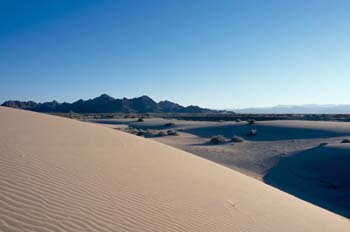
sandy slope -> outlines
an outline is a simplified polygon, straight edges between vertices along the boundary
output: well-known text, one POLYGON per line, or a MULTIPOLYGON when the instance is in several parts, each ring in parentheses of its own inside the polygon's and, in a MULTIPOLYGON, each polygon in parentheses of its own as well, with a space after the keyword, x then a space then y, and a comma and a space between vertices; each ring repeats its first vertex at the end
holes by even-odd
POLYGON ((316 147, 293 154, 284 158, 264 176, 264 181, 269 184, 277 187, 285 191, 322 207, 338 213, 346 217, 350 217, 350 186, 349 182, 350 176, 350 171, 349 167, 350 161, 350 144, 338 144, 336 145, 328 145, 316 147))
POLYGON ((282 120, 268 121, 259 121, 253 125, 249 125, 245 122, 184 121, 180 120, 168 120, 156 118, 151 118, 141 122, 136 122, 137 119, 119 119, 97 120, 97 122, 112 128, 129 126, 143 128, 167 129, 164 124, 171 121, 176 124, 170 127, 181 131, 179 136, 151 137, 152 139, 197 155, 251 176, 293 195, 348 218, 350 214, 350 171, 350 144, 340 144, 344 138, 350 138, 350 123, 346 122, 282 120), (207 143, 210 137, 217 134, 221 134, 229 138, 235 134, 247 139, 242 143, 235 143, 229 142, 218 145, 211 145, 207 143), (250 129, 257 129, 257 136, 251 137, 245 136, 250 129))
POLYGON ((0 107, 0 231, 238 231, 350 231, 349 221, 236 172, 190 154, 162 144, 99 126, 51 116, 0 107))

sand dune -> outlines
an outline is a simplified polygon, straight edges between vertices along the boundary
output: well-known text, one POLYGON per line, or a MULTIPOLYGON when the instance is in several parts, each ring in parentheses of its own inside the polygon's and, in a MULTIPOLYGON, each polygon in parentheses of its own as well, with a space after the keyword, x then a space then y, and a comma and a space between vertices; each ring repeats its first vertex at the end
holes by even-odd
POLYGON ((41 114, 0 107, 0 231, 196 231, 350 231, 350 224, 348 220, 298 199, 241 174, 211 162, 157 142, 141 138, 97 125, 41 114))
POLYGON ((269 184, 274 186, 308 201, 338 213, 346 217, 350 217, 350 184, 349 186, 350 172, 349 166, 350 162, 350 144, 338 144, 336 145, 328 145, 315 147, 289 156, 284 158, 264 176, 264 181, 269 184))
POLYGON ((285 120, 265 121, 259 121, 250 126, 245 122, 231 122, 168 120, 157 118, 151 118, 141 122, 136 122, 137 119, 111 119, 94 121, 113 128, 130 126, 136 128, 149 129, 147 128, 166 130, 165 123, 170 122, 175 123, 169 128, 181 131, 179 136, 150 137, 154 140, 164 143, 218 163, 263 181, 293 195, 348 218, 350 214, 350 188, 348 167, 350 163, 350 146, 346 144, 341 144, 342 139, 350 137, 350 123, 345 122, 285 120), (208 144, 210 136, 221 134, 229 138, 236 134, 243 137, 246 141, 242 143, 235 143, 229 142, 215 146, 208 144), (246 136, 250 129, 257 129, 258 134, 252 137, 246 136))

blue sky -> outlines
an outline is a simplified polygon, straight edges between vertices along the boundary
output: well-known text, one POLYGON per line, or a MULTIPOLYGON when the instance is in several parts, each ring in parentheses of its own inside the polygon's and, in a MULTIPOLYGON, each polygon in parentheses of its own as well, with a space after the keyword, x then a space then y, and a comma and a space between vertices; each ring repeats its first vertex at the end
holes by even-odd
POLYGON ((131 97, 148 95, 156 100, 167 99, 185 105, 194 104, 214 108, 235 108, 284 104, 343 104, 350 103, 349 81, 350 77, 350 1, 335 0, 289 0, 262 1, 244 0, 240 1, 228 0, 91 0, 22 0, 0 0, 0 102, 10 99, 44 101, 55 100, 72 102, 80 98, 87 99, 106 93, 115 97, 131 97))

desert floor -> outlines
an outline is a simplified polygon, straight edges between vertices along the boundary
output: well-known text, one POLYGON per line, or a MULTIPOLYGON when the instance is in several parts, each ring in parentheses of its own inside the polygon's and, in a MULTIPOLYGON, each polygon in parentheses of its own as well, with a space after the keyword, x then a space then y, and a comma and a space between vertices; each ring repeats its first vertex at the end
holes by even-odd
POLYGON ((177 231, 224 231, 237 232, 244 231, 255 232, 268 231, 272 232, 287 231, 299 232, 310 231, 350 231, 349 220, 306 202, 240 173, 210 161, 161 143, 132 135, 100 125, 26 111, 0 107, 0 231, 52 232, 89 231, 93 232, 126 231, 177 231))
POLYGON ((111 128, 124 128, 129 127, 134 128, 160 130, 165 131, 171 129, 178 131, 179 136, 148 136, 152 139, 172 146, 215 162, 265 182, 286 192, 348 218, 350 214, 350 144, 341 143, 342 139, 350 138, 350 123, 342 122, 284 121, 261 121, 251 125, 246 122, 220 122, 198 121, 170 120, 155 118, 151 118, 138 123, 136 119, 112 119, 95 121, 111 128), (224 144, 212 145, 208 143, 211 137, 220 134, 229 139, 224 144), (235 134, 245 139, 243 143, 234 143, 229 141, 235 134), (257 129, 257 135, 249 137, 247 133, 252 129, 257 129), (165 126, 166 123, 174 123, 170 126, 165 126))

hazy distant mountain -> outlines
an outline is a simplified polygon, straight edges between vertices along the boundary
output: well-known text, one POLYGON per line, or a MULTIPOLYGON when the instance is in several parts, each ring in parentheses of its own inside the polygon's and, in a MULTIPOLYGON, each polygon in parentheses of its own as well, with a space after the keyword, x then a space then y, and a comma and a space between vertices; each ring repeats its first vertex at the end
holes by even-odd
POLYGON ((145 113, 149 112, 170 113, 213 113, 218 111, 203 108, 196 106, 191 106, 185 107, 169 101, 162 101, 158 103, 149 97, 145 96, 129 99, 125 98, 121 99, 116 99, 106 94, 100 96, 92 99, 86 100, 81 99, 72 103, 58 103, 57 101, 38 103, 31 101, 15 101, 11 100, 3 103, 2 106, 17 108, 39 112, 62 113, 72 112, 81 113, 114 113, 118 112, 129 113, 145 113))
POLYGON ((350 105, 324 105, 311 104, 307 105, 281 105, 270 107, 247 108, 243 109, 235 109, 234 111, 237 113, 244 113, 265 114, 269 114, 267 113, 274 114, 350 114, 350 105))

